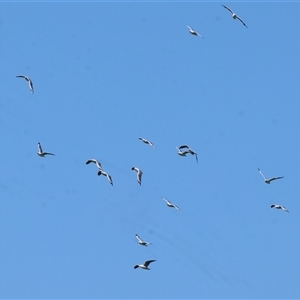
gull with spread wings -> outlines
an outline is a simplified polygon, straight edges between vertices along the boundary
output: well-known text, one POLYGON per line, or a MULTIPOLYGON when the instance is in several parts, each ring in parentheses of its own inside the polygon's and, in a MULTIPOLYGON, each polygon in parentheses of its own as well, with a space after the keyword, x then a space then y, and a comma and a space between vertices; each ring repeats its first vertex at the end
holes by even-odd
POLYGON ((139 184, 140 186, 141 184, 141 182, 143 173, 140 169, 136 167, 132 167, 131 170, 133 170, 137 172, 137 180, 139 184))
POLYGON ((47 152, 45 152, 43 151, 40 143, 38 143, 38 150, 37 154, 41 157, 45 157, 45 155, 50 155, 54 156, 55 154, 47 152))
POLYGON ((189 31, 192 35, 199 36, 202 38, 205 38, 203 36, 189 26, 187 24, 187 26, 189 30, 189 31))
POLYGON ((141 239, 139 235, 137 234, 135 235, 137 239, 139 244, 143 246, 149 246, 147 245, 152 244, 141 239))
POLYGON ((150 263, 157 261, 155 260, 148 260, 143 264, 138 264, 134 266, 134 269, 141 268, 146 270, 150 270, 150 268, 148 267, 150 263))
POLYGON ((101 163, 97 160, 95 159, 89 159, 86 163, 86 164, 95 163, 97 167, 99 170, 103 170, 101 163))
POLYGON ((274 177, 267 179, 264 175, 258 167, 258 169, 259 173, 261 174, 263 178, 265 183, 269 184, 272 182, 270 181, 281 179, 285 177, 282 176, 278 177, 274 177))
POLYGON ((112 177, 106 172, 102 169, 101 168, 98 172, 98 176, 102 175, 106 176, 111 185, 113 186, 113 184, 112 177))
POLYGON ((163 199, 165 201, 167 206, 173 208, 177 209, 178 211, 182 211, 178 206, 170 202, 170 201, 163 197, 160 198, 163 199))
POLYGON ((28 82, 29 86, 29 88, 32 94, 34 93, 34 90, 32 80, 27 76, 23 75, 19 75, 15 77, 19 78, 23 78, 28 82))
POLYGON ((191 149, 188 145, 183 145, 179 147, 176 147, 177 151, 178 149, 178 154, 181 156, 187 156, 185 155, 190 154, 194 156, 195 155, 197 163, 198 163, 198 157, 196 152, 191 149), (185 149, 187 150, 182 150, 185 149))
POLYGON ((247 28, 249 28, 247 26, 242 19, 238 16, 228 7, 224 5, 222 5, 224 8, 231 12, 232 16, 233 19, 237 19, 242 22, 243 25, 247 28))
POLYGON ((141 140, 146 144, 148 144, 154 148, 155 148, 154 144, 148 140, 140 137, 139 136, 139 140, 141 140))
POLYGON ((272 203, 271 208, 281 209, 286 212, 289 213, 288 208, 287 210, 284 206, 276 204, 273 204, 272 203))

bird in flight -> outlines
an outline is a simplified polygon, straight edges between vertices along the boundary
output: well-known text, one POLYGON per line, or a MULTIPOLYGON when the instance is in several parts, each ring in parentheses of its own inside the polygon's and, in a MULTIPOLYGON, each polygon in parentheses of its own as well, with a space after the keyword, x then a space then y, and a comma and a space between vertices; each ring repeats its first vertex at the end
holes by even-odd
POLYGON ((267 179, 264 175, 258 167, 258 170, 260 174, 261 174, 265 182, 265 183, 270 184, 271 182, 271 181, 284 178, 283 176, 278 177, 274 177, 267 179))
POLYGON ((99 170, 103 170, 101 163, 97 160, 95 159, 89 159, 86 163, 86 164, 95 163, 99 170))
POLYGON ((134 266, 134 269, 141 268, 146 270, 150 270, 150 268, 148 267, 150 263, 157 261, 155 260, 148 260, 143 264, 139 264, 134 266))
POLYGON ((287 210, 284 206, 276 204, 273 204, 272 203, 271 208, 281 209, 286 212, 289 213, 288 208, 287 210))
POLYGON ((170 202, 170 201, 163 197, 161 197, 166 203, 167 206, 173 208, 177 209, 178 211, 182 211, 178 206, 170 202))
POLYGON ((148 140, 140 137, 139 136, 139 140, 141 140, 146 144, 148 144, 154 148, 155 148, 154 144, 148 140))
POLYGON ((189 26, 187 24, 187 26, 189 30, 189 31, 192 35, 199 36, 202 38, 205 38, 203 36, 189 26))
POLYGON ((106 172, 102 169, 101 168, 98 172, 98 176, 102 175, 106 176, 111 185, 113 186, 113 184, 112 177, 106 172))
POLYGON ((23 75, 19 75, 15 77, 19 78, 23 78, 28 82, 29 86, 29 88, 32 94, 34 93, 34 90, 32 80, 27 76, 23 75))
POLYGON ((179 147, 176 147, 177 151, 178 149, 178 154, 181 156, 187 156, 185 155, 190 154, 196 157, 196 160, 198 164, 198 157, 196 152, 191 149, 188 145, 183 145, 179 147), (187 149, 185 150, 182 149, 187 149))
POLYGON ((247 28, 249 28, 247 26, 242 19, 238 16, 228 7, 224 5, 222 5, 223 7, 231 12, 232 16, 233 19, 237 19, 242 22, 243 25, 247 28))
POLYGON ((143 246, 149 246, 147 245, 152 244, 141 239, 139 235, 137 234, 135 235, 137 239, 139 244, 143 246))
POLYGON ((137 180, 139 184, 140 186, 141 184, 142 176, 143 172, 138 168, 136 167, 132 167, 131 169, 136 171, 137 173, 137 180))
POLYGON ((38 150, 37 154, 42 157, 45 157, 45 155, 54 155, 52 156, 56 155, 48 152, 43 152, 42 148, 40 143, 38 143, 38 150))

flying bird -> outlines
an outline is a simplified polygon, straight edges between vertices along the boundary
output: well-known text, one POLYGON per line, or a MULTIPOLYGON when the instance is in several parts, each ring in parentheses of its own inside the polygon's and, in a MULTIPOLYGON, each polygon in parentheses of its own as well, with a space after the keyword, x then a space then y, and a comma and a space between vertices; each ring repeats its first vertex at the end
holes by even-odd
POLYGON ((45 155, 54 155, 52 156, 56 155, 48 152, 43 152, 42 148, 40 143, 38 143, 38 150, 37 154, 42 157, 45 157, 45 155))
POLYGON ((98 172, 98 176, 102 175, 106 176, 111 185, 113 186, 113 184, 112 177, 106 172, 102 169, 101 168, 98 172))
POLYGON ((148 260, 147 262, 146 260, 144 264, 139 264, 134 266, 134 269, 141 268, 146 270, 150 270, 150 268, 148 268, 149 264, 156 261, 157 260, 148 260))
POLYGON ((143 172, 138 168, 136 167, 132 167, 131 169, 136 171, 137 173, 137 180, 139 184, 140 185, 141 185, 141 181, 143 172))
POLYGON ((178 206, 170 202, 170 201, 163 197, 161 197, 166 203, 167 206, 173 208, 177 209, 178 211, 182 211, 178 206))
POLYGON ((155 148, 154 144, 148 140, 143 138, 139 137, 139 140, 142 140, 144 143, 149 145, 153 147, 154 148, 155 148))
POLYGON ((189 26, 187 25, 188 28, 190 33, 193 35, 202 37, 203 39, 204 37, 189 26))
POLYGON ((137 239, 139 244, 143 246, 149 246, 147 245, 152 244, 141 239, 139 235, 137 234, 135 235, 137 239))
POLYGON ((288 208, 287 210, 284 206, 276 204, 273 204, 272 203, 271 208, 281 209, 286 212, 289 213, 288 208))
POLYGON ((271 181, 284 178, 283 176, 278 177, 274 177, 267 179, 264 175, 258 167, 258 170, 260 174, 261 174, 265 182, 265 183, 270 184, 271 182, 271 181))
POLYGON ((23 78, 28 82, 29 86, 29 88, 32 94, 34 93, 34 90, 32 80, 27 76, 23 75, 19 75, 15 77, 19 78, 23 78))
POLYGON ((99 170, 103 170, 101 163, 97 160, 95 159, 89 159, 86 163, 86 164, 95 163, 99 170))
POLYGON ((223 7, 231 12, 232 16, 233 19, 237 19, 242 22, 243 25, 247 28, 249 28, 247 26, 242 19, 238 16, 228 7, 224 5, 222 5, 223 7))
POLYGON ((179 147, 176 147, 177 151, 178 149, 178 154, 182 156, 187 156, 185 155, 190 154, 196 157, 197 164, 198 162, 198 157, 196 152, 191 149, 188 145, 183 145, 179 147), (186 149, 184 152, 183 149, 186 149))

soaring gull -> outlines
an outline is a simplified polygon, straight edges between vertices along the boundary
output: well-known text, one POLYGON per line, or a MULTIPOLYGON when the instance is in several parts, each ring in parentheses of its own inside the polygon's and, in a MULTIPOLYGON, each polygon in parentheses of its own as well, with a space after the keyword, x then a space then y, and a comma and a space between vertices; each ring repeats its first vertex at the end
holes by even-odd
POLYGON ((137 234, 135 235, 137 239, 139 244, 143 246, 149 246, 147 245, 152 244, 141 239, 139 235, 137 234))
POLYGON ((198 157, 196 152, 191 149, 188 145, 183 145, 177 148, 176 146, 177 151, 178 149, 178 154, 181 156, 187 156, 185 155, 190 154, 196 157, 197 164, 198 162, 198 157), (185 149, 187 150, 184 150, 185 149))
POLYGON ((271 181, 284 178, 283 176, 278 177, 274 177, 267 179, 264 175, 258 167, 258 170, 260 174, 261 174, 265 182, 265 183, 270 184, 271 182, 271 181))
POLYGON ((95 163, 99 170, 103 170, 101 163, 97 160, 95 159, 89 159, 86 163, 86 164, 95 163))
POLYGON ((38 143, 38 150, 37 154, 42 157, 45 157, 45 155, 54 155, 52 156, 56 155, 48 152, 43 152, 42 148, 40 143, 38 143))
POLYGON ((154 144, 148 140, 141 137, 139 137, 139 140, 141 140, 146 144, 148 144, 154 148, 155 148, 154 144))
POLYGON ((228 7, 224 5, 222 5, 223 7, 231 12, 232 16, 233 19, 237 19, 242 22, 243 25, 247 28, 249 28, 247 26, 242 19, 238 16, 228 7))
POLYGON ((205 38, 203 36, 189 26, 187 25, 188 28, 190 33, 193 35, 203 37, 201 38, 205 38))
POLYGON ((281 209, 286 212, 289 213, 288 208, 287 210, 284 206, 276 204, 273 204, 272 203, 271 208, 281 209))
POLYGON ((27 76, 23 75, 19 75, 15 77, 19 78, 23 78, 28 82, 29 86, 29 88, 32 94, 34 93, 34 90, 32 80, 27 76))
POLYGON ((161 197, 166 203, 167 206, 173 208, 177 209, 178 211, 182 211, 178 206, 170 202, 170 201, 163 197, 161 197))
POLYGON ((137 173, 137 180, 139 184, 140 185, 141 185, 141 181, 143 172, 138 168, 136 167, 132 167, 131 170, 135 170, 137 173))
POLYGON ((156 261, 157 260, 148 260, 143 264, 139 264, 134 266, 134 269, 141 268, 145 270, 150 270, 150 268, 148 268, 149 264, 156 261))

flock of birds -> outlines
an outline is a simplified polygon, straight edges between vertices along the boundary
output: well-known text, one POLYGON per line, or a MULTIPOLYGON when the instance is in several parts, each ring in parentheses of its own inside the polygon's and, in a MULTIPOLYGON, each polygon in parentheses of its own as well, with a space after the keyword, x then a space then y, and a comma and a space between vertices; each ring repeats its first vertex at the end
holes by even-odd
MULTIPOLYGON (((87 165, 91 163, 95 164, 98 170, 98 176, 102 175, 106 177, 110 184, 113 186, 113 181, 111 175, 104 170, 101 163, 96 159, 88 159, 86 162, 87 165)), ((178 147, 175 147, 179 156, 183 156, 185 157, 189 154, 196 157, 196 162, 198 163, 198 154, 187 145, 182 145, 178 147)), ((140 268, 146 270, 150 270, 149 265, 157 260, 148 260, 141 264, 135 264, 134 269, 140 268)), ((258 167, 258 171, 263 178, 265 183, 269 184, 273 181, 278 180, 284 178, 283 176, 267 178, 265 176, 258 167)), ((247 28, 248 28, 244 21, 235 13, 228 6, 221 5, 226 9, 232 14, 232 18, 238 20, 247 28)), ((140 186, 142 183, 142 178, 143 172, 138 167, 134 166, 130 169, 137 172, 137 181, 140 186)), ((34 89, 32 80, 28 76, 22 75, 18 75, 17 78, 21 78, 25 79, 28 83, 29 87, 31 93, 34 94, 34 89)), ((37 154, 41 157, 45 158, 45 156, 49 155, 54 156, 55 154, 48 152, 44 152, 42 148, 41 143, 38 143, 38 150, 37 154)), ((160 198, 164 201, 169 208, 174 208, 179 211, 182 211, 178 206, 174 204, 169 200, 163 197, 160 198)), ((144 241, 137 233, 135 236, 139 244, 146 247, 152 243, 144 241)), ((288 209, 282 205, 276 204, 272 204, 271 208, 279 209, 289 213, 288 209)), ((139 138, 142 142, 149 145, 155 149, 155 145, 150 141, 144 138, 140 137, 139 138)), ((192 28, 187 25, 190 33, 195 36, 204 37, 192 28)))

